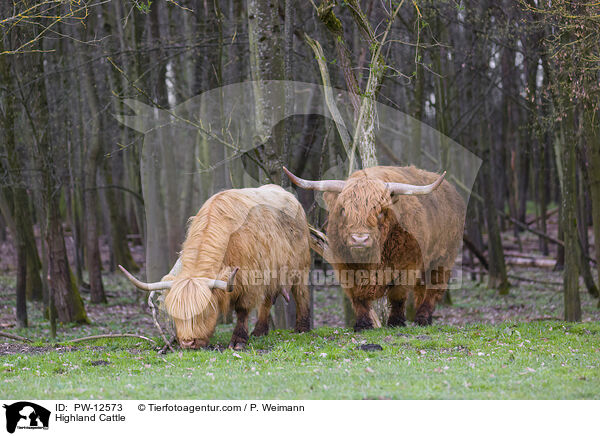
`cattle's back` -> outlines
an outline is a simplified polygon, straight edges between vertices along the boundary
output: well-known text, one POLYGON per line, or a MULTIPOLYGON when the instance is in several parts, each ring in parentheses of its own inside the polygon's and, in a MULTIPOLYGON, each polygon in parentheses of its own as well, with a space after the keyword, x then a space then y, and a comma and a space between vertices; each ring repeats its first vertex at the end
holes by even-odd
POLYGON ((273 269, 282 267, 295 268, 306 268, 310 261, 309 246, 309 233, 308 226, 303 208, 293 195, 275 185, 269 185, 250 194, 256 194, 255 201, 247 211, 243 221, 239 222, 239 226, 231 234, 227 251, 228 255, 228 264, 237 262, 244 265, 254 265, 258 269, 273 269))
POLYGON ((294 196, 277 185, 266 185, 258 188, 233 189, 220 192, 209 199, 190 223, 186 240, 183 245, 182 258, 182 271, 192 275, 203 274, 208 277, 214 277, 222 271, 224 266, 239 266, 240 270, 235 283, 246 283, 250 279, 248 271, 268 271, 276 268, 307 269, 310 262, 310 256, 308 244, 309 232, 303 208, 294 196))

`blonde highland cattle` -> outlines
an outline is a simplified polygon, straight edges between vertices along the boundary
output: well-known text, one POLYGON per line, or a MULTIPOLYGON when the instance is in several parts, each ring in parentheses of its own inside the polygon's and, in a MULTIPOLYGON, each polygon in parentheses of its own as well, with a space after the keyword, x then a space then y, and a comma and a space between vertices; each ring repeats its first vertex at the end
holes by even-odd
POLYGON ((164 307, 174 321, 178 340, 182 348, 198 348, 207 346, 216 326, 219 313, 227 313, 230 307, 236 312, 237 321, 229 346, 238 349, 243 348, 249 339, 247 325, 249 312, 258 306, 258 319, 252 334, 258 336, 267 335, 270 308, 279 294, 288 299, 290 290, 296 304, 296 331, 302 332, 310 330, 309 297, 307 282, 310 264, 309 231, 303 208, 293 195, 276 185, 266 185, 258 188, 234 189, 220 192, 208 199, 196 216, 192 216, 179 259, 173 270, 158 283, 142 283, 122 268, 123 272, 138 287, 147 291, 165 289, 164 307))

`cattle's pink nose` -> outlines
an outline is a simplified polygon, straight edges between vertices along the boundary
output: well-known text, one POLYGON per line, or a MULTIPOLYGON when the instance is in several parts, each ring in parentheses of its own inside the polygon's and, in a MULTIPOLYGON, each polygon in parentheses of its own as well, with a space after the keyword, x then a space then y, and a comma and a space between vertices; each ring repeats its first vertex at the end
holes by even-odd
POLYGON ((370 244, 370 235, 367 233, 354 233, 352 234, 351 235, 351 241, 353 245, 361 245, 366 246, 370 244))
POLYGON ((184 348, 191 348, 194 346, 195 342, 192 338, 191 340, 181 340, 180 343, 181 347, 184 348))

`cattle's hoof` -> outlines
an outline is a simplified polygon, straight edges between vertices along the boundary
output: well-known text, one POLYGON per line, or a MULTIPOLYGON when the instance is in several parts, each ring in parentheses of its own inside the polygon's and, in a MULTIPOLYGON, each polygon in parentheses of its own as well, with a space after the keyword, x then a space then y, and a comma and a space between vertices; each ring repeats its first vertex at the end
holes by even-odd
POLYGON ((374 325, 370 322, 357 322, 354 327, 354 331, 357 332, 363 331, 366 330, 373 329, 374 325))
POLYGON ((405 318, 401 317, 393 317, 393 316, 388 319, 388 324, 387 322, 388 327, 405 327, 406 325, 405 318))
POLYGON ((241 351, 245 349, 246 343, 244 342, 232 342, 231 344, 230 342, 229 348, 234 350, 237 351, 241 351))
POLYGON ((267 335, 269 331, 268 325, 258 324, 257 324, 254 329, 252 333, 252 336, 258 337, 267 335))
POLYGON ((243 331, 241 334, 234 331, 234 333, 231 338, 230 345, 229 343, 229 348, 236 350, 243 350, 249 338, 247 332, 243 331))
POLYGON ((295 328, 295 332, 300 333, 306 332, 310 331, 310 319, 308 316, 304 316, 297 320, 295 328))
POLYGON ((427 326, 432 324, 432 317, 430 316, 417 315, 415 318, 415 323, 420 326, 427 326))

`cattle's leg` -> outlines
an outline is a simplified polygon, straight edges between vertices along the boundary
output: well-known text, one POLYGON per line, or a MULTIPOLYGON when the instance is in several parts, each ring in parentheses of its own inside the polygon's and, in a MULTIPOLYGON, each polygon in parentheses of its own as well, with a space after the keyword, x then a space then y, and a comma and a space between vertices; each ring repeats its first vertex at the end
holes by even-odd
POLYGON ((427 290, 425 292, 421 303, 418 307, 415 317, 415 323, 422 326, 432 325, 432 317, 433 311, 435 307, 435 302, 427 290))
POLYGON ((436 306, 437 302, 443 297, 445 290, 441 289, 442 290, 437 289, 435 290, 427 290, 424 294, 423 302, 418 307, 415 318, 416 323, 423 326, 432 324, 432 316, 436 306))
POLYGON ((415 318, 414 320, 416 324, 423 326, 430 325, 434 306, 432 305, 431 296, 427 294, 427 290, 425 285, 419 284, 414 287, 415 306, 416 310, 415 318))
POLYGON ((417 290, 415 290, 415 296, 417 310, 415 318, 415 322, 420 325, 432 325, 432 316, 437 303, 443 296, 447 288, 447 284, 450 277, 449 272, 452 270, 441 267, 436 270, 430 272, 428 275, 431 281, 430 285, 431 285, 430 289, 425 289, 425 286, 422 286, 422 290, 419 290, 420 298, 418 297, 417 290))
POLYGON ((308 285, 300 283, 292 285, 291 291, 296 304, 296 319, 295 332, 306 332, 310 330, 310 295, 308 285))
POLYGON ((388 326, 393 327, 401 327, 405 326, 406 319, 405 316, 405 306, 407 295, 407 290, 399 286, 395 286, 388 292, 387 296, 390 307, 390 311, 388 319, 388 326))
POLYGON ((272 306, 272 302, 271 298, 267 296, 262 304, 259 308, 258 313, 258 318, 254 329, 252 333, 253 336, 263 336, 268 334, 269 328, 269 318, 270 310, 272 306))
POLYGON ((240 350, 244 348, 249 338, 248 333, 247 326, 248 314, 248 310, 244 308, 236 308, 236 314, 237 322, 232 335, 231 341, 229 347, 236 350, 240 350))
POLYGON ((371 304, 369 300, 360 300, 353 298, 352 301, 353 307, 355 311, 356 317, 356 322, 354 328, 356 332, 368 329, 374 328, 373 321, 370 316, 371 304))

